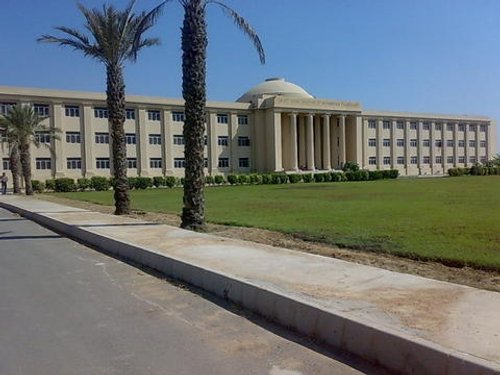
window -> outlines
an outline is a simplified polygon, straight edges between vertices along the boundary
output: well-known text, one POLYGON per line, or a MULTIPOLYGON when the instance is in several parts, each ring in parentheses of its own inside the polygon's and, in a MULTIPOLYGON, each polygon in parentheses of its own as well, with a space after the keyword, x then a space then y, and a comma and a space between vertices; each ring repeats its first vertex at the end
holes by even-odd
POLYGON ((405 140, 403 139, 397 139, 397 147, 404 147, 405 145, 405 140))
POLYGON ((448 156, 447 159, 446 158, 448 164, 453 164, 454 162, 454 157, 452 156, 448 156))
POLYGON ((435 163, 438 164, 442 164, 442 156, 436 156, 435 159, 435 163))
POLYGON ((368 162, 369 165, 376 165, 376 157, 369 157, 368 162))
POLYGON ((250 140, 249 138, 245 136, 240 136, 242 137, 238 137, 238 146, 242 146, 242 147, 246 146, 250 146, 250 140))
POLYGON ((207 146, 208 139, 207 135, 204 135, 204 145, 207 146))
POLYGON ((218 145, 221 146, 228 146, 228 137, 226 136, 218 136, 218 145))
POLYGON ((410 164, 417 164, 418 160, 417 156, 411 156, 410 159, 410 164))
POLYGON ((465 163, 465 156, 459 156, 458 159, 458 163, 462 163, 461 164, 465 163))
POLYGON ((454 141, 452 140, 448 140, 446 141, 447 143, 447 147, 454 147, 454 141))
POLYGON ((49 105, 41 104, 34 104, 33 108, 35 113, 39 116, 44 117, 48 117, 49 115, 49 105))
POLYGON ((3 158, 2 161, 2 167, 4 171, 8 171, 10 168, 10 159, 8 158, 3 158))
POLYGON ((107 133, 95 133, 95 143, 100 144, 109 144, 109 134, 107 133))
POLYGON ((417 147, 417 140, 415 139, 410 139, 410 146, 413 147, 417 147))
POLYGON ((228 168, 229 166, 229 158, 219 158, 218 161, 218 167, 221 168, 228 168))
POLYGON ((148 110, 147 112, 147 116, 148 120, 153 121, 159 121, 161 120, 161 116, 160 111, 156 110, 148 110))
POLYGON ((47 132, 36 132, 35 135, 35 139, 40 143, 49 143, 51 142, 51 138, 49 133, 47 132))
POLYGON ((482 132, 486 132, 486 125, 482 124, 484 125, 480 125, 480 131, 482 132))
POLYGON ((477 127, 477 126, 476 124, 473 124, 469 125, 469 130, 472 131, 476 131, 477 127))
POLYGON ((67 105, 65 107, 65 116, 68 117, 80 117, 80 110, 79 106, 67 105))
POLYGON ((430 130, 430 122, 423 122, 423 130, 430 130))
POLYGON ((150 168, 154 168, 158 169, 162 168, 162 159, 160 158, 150 158, 150 168))
POLYGON ((442 140, 435 140, 435 147, 441 148, 442 146, 442 140))
POLYGON ((370 138, 368 141, 368 146, 372 147, 376 147, 376 139, 374 138, 370 138))
POLYGON ((217 123, 222 124, 228 124, 229 122, 229 116, 226 114, 217 114, 217 123))
POLYGON ((173 138, 173 144, 176 145, 184 145, 185 143, 184 136, 182 135, 174 135, 173 138))
POLYGON ((81 143, 81 139, 80 132, 66 132, 66 142, 69 143, 81 143))
POLYGON ((383 139, 383 146, 386 147, 390 147, 391 143, 390 139, 383 139))
POLYGON ((126 119, 131 120, 135 120, 136 116, 136 114, 135 109, 126 109, 125 111, 125 115, 126 119))
POLYGON ((439 123, 435 123, 435 130, 438 131, 442 131, 443 125, 444 124, 437 122, 439 123))
POLYGON ((15 103, 0 103, 0 115, 2 115, 7 114, 14 106, 15 108, 15 103))
POLYGON ((410 130, 417 130, 417 122, 413 121, 411 122, 410 123, 410 130))
POLYGON ((460 123, 458 127, 458 131, 463 132, 465 131, 466 125, 467 124, 460 123))
POLYGON ((469 140, 469 147, 476 147, 476 141, 474 140, 469 140))
POLYGON ((465 147, 465 140, 459 140, 458 143, 458 147, 463 148, 465 147))
POLYGON ((238 125, 248 125, 248 116, 246 115, 238 115, 238 125))
POLYGON ((396 126, 397 129, 402 130, 404 129, 404 122, 402 121, 397 121, 396 126))
POLYGON ((426 147, 430 147, 430 140, 428 139, 424 139, 423 142, 423 146, 426 147))
POLYGON ((249 168, 249 158, 239 158, 239 168, 249 168))
POLYGON ((469 159, 469 163, 475 164, 477 161, 476 157, 474 156, 470 156, 469 159))
POLYGON ((390 165, 391 163, 391 158, 389 157, 384 157, 383 160, 383 164, 386 165, 390 165))
POLYGON ((174 168, 185 168, 185 159, 183 158, 174 158, 174 168))
POLYGON ((81 158, 67 158, 67 169, 81 169, 81 158))
POLYGON ((183 112, 175 111, 177 112, 172 112, 172 121, 177 122, 184 122, 185 120, 185 113, 183 112))
POLYGON ((126 144, 133 145, 135 145, 137 142, 137 138, 135 133, 127 133, 126 132, 125 137, 126 144))
POLYGON ((368 128, 371 129, 376 129, 376 121, 374 120, 369 120, 368 123, 368 128))
POLYGON ((397 157, 397 164, 400 165, 404 165, 405 163, 405 158, 401 156, 397 157))
POLYGON ((51 165, 51 158, 36 158, 36 169, 39 170, 50 170, 52 166, 51 165))
POLYGON ((109 116, 108 109, 106 108, 97 107, 95 108, 94 109, 94 117, 97 118, 106 118, 106 120, 109 116))
POLYGON ((127 158, 127 168, 130 169, 137 169, 137 158, 127 158))
POLYGON ((486 148, 487 142, 485 140, 481 140, 480 143, 480 147, 482 148, 486 148))
POLYGON ((383 129, 386 129, 387 130, 391 128, 391 126, 390 121, 383 121, 383 129))
POLYGON ((110 167, 110 159, 108 158, 96 158, 96 168, 99 169, 109 169, 110 167))
POLYGON ((161 138, 161 134, 149 134, 149 144, 154 145, 161 145, 162 143, 161 138))
POLYGON ((430 156, 424 156, 423 159, 423 164, 430 164, 430 156))
POLYGON ((447 124, 447 131, 453 131, 454 129, 454 125, 452 124, 447 124))

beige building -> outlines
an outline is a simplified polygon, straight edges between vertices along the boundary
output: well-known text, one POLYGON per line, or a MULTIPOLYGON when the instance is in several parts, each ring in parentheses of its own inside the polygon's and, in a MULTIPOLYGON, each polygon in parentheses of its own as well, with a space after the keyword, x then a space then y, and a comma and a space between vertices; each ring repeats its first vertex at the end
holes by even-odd
MULTIPOLYGON (((443 175, 451 167, 465 167, 491 159, 494 153, 495 125, 491 119, 482 116, 444 115, 436 114, 364 111, 359 103, 315 98, 298 86, 282 79, 272 78, 250 89, 235 102, 207 102, 206 173, 212 175, 218 174, 285 171, 326 171, 340 169, 346 161, 355 161, 364 169, 398 169, 401 175, 443 175)), ((51 157, 50 147, 32 148, 33 178, 41 180, 57 177, 89 177, 97 175, 109 176, 111 166, 108 116, 104 94, 67 91, 6 87, 0 87, 0 114, 6 113, 12 105, 31 104, 39 114, 47 116, 47 124, 61 130, 60 139, 55 140, 44 134, 38 134, 40 142, 53 147, 55 158, 51 157)), ((128 175, 136 176, 184 175, 184 140, 182 134, 184 115, 183 100, 152 97, 128 96, 125 127, 127 145, 128 175)), ((0 149, 2 160, 0 171, 9 169, 7 149, 0 149)))

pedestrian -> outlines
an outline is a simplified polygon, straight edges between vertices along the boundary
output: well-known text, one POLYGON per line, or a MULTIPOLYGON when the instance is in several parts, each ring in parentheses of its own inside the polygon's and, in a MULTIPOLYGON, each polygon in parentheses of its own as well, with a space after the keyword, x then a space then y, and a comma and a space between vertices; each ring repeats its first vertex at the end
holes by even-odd
POLYGON ((7 191, 8 176, 7 176, 4 171, 0 179, 1 183, 1 190, 3 195, 6 195, 7 191))

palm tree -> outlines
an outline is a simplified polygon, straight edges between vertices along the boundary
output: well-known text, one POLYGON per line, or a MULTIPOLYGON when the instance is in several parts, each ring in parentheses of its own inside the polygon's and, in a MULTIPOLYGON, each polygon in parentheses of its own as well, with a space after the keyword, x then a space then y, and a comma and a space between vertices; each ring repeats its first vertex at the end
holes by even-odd
POLYGON ((153 26, 160 15, 165 1, 150 11, 136 14, 132 11, 137 0, 132 0, 124 10, 118 10, 112 5, 103 5, 102 9, 88 9, 81 4, 77 5, 85 20, 85 28, 90 32, 89 36, 75 29, 61 26, 54 28, 66 35, 62 37, 44 35, 37 40, 44 42, 56 43, 62 46, 68 46, 83 53, 87 57, 93 58, 104 64, 106 68, 107 86, 107 103, 112 142, 113 175, 115 180, 114 192, 115 208, 115 215, 130 214, 130 202, 126 160, 126 148, 124 128, 125 114, 125 86, 123 74, 125 61, 135 62, 139 53, 143 48, 159 44, 159 40, 155 38, 143 38, 144 33, 153 26))
POLYGON ((5 151, 5 146, 7 145, 8 152, 9 156, 9 168, 11 172, 12 176, 13 184, 13 188, 14 194, 18 194, 21 192, 20 185, 20 180, 19 167, 20 163, 19 156, 19 150, 18 143, 14 139, 7 137, 7 124, 2 116, 0 116, 0 133, 2 136, 2 150, 5 151))
POLYGON ((246 20, 235 11, 220 1, 208 0, 179 0, 184 9, 184 17, 182 29, 182 47, 183 95, 185 102, 185 121, 183 131, 185 142, 185 175, 182 218, 181 227, 194 230, 204 230, 205 222, 204 195, 203 191, 204 183, 204 142, 206 91, 206 51, 208 42, 206 18, 206 6, 213 3, 218 6, 235 22, 236 26, 248 36, 258 52, 261 63, 265 64, 265 54, 260 40, 256 32, 246 20))
POLYGON ((47 133, 53 140, 58 138, 56 134, 59 130, 42 124, 45 118, 38 115, 30 105, 19 105, 11 108, 7 114, 0 118, 0 126, 3 130, 11 147, 10 154, 11 158, 10 167, 15 181, 14 173, 19 174, 15 170, 17 169, 18 151, 19 149, 19 157, 25 185, 25 191, 26 195, 33 195, 31 179, 31 158, 30 147, 32 143, 38 148, 40 144, 37 134, 42 133, 47 133))

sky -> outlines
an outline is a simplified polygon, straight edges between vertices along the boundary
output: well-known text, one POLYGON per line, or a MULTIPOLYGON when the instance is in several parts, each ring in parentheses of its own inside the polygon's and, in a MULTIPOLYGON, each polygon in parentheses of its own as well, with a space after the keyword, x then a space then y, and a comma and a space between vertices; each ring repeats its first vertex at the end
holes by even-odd
MULTIPOLYGON (((269 77, 282 77, 301 86, 317 98, 359 101, 365 109, 481 115, 500 120, 500 0, 224 0, 254 26, 264 45, 267 62, 262 66, 252 44, 213 3, 208 9, 208 25, 209 39, 207 73, 208 100, 234 101, 248 89, 269 77)), ((35 42, 42 34, 55 33, 52 27, 61 25, 82 29, 83 19, 73 0, 0 0, 0 85, 105 92, 105 70, 99 63, 69 49, 35 42)), ((160 38, 163 45, 144 50, 135 64, 127 64, 125 74, 128 94, 181 98, 181 64, 180 31, 182 23, 182 9, 176 0, 168 4, 158 23, 147 35, 160 38)), ((138 0, 136 10, 152 9, 160 0, 138 0)), ((104 0, 80 0, 87 7, 100 6, 104 0)), ((128 0, 113 0, 115 6, 124 7, 128 0)), ((500 152, 500 128, 497 126, 497 152, 500 152)))

